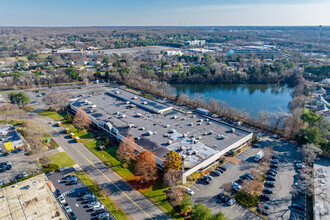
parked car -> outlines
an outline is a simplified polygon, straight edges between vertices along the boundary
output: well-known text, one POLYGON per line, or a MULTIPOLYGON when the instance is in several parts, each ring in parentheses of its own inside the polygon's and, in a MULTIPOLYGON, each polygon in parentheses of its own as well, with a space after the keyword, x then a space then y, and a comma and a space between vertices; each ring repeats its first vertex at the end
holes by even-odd
POLYGON ((96 216, 98 214, 100 214, 105 212, 105 209, 98 209, 100 210, 96 210, 95 212, 96 216))
POLYGON ((104 210, 104 205, 97 205, 93 206, 93 211, 102 210, 104 210))
POLYGON ((270 200, 270 196, 268 195, 262 194, 260 197, 261 200, 269 201, 270 200))
POLYGON ((273 192, 274 191, 268 188, 265 188, 263 192, 268 194, 272 194, 273 192))
POLYGON ((202 176, 202 181, 206 183, 207 184, 209 184, 212 180, 213 178, 211 176, 207 175, 206 174, 203 178, 202 176))
POLYGON ((221 193, 217 195, 217 198, 220 200, 222 200, 223 197, 227 195, 225 192, 221 192, 221 193))
POLYGON ((268 170, 270 171, 277 174, 279 172, 275 169, 271 168, 268 170))
POLYGON ((69 182, 73 180, 76 180, 77 182, 77 176, 73 175, 67 175, 69 176, 65 176, 67 177, 65 178, 67 182, 69 182))
POLYGON ((5 162, 7 166, 10 165, 12 165, 10 161, 9 160, 5 162))
POLYGON ((91 202, 98 201, 97 197, 93 196, 95 197, 90 197, 86 200, 89 202, 91 202))
POLYGON ((59 197, 61 194, 61 193, 59 189, 56 189, 55 191, 55 195, 59 197))
POLYGON ((269 211, 265 209, 261 209, 257 208, 257 211, 264 215, 268 216, 269 215, 269 211))
POLYGON ((58 200, 61 202, 59 203, 65 204, 66 202, 65 198, 61 195, 61 196, 58 197, 58 200))
POLYGON ((64 207, 66 212, 69 213, 73 212, 72 211, 71 207, 68 205, 64 207))
POLYGON ((189 188, 186 188, 186 193, 187 193, 192 196, 193 194, 194 196, 194 191, 189 188))
POLYGON ((245 175, 247 179, 251 180, 255 179, 254 178, 251 174, 247 173, 245 175))
POLYGON ((232 181, 231 186, 234 191, 238 191, 242 188, 241 187, 238 183, 234 182, 233 183, 232 181))
POLYGON ((270 162, 273 163, 279 163, 279 160, 277 159, 270 159, 270 162))
POLYGON ((266 174, 273 176, 276 176, 276 173, 272 171, 268 170, 266 174))
POLYGON ((67 183, 70 185, 74 185, 78 183, 78 181, 76 180, 72 180, 67 183))
POLYGON ((267 175, 266 178, 266 180, 275 181, 276 181, 276 177, 271 175, 267 175))
POLYGON ((281 138, 277 135, 275 134, 274 134, 270 136, 270 138, 277 139, 281 138))
POLYGON ((98 201, 94 201, 89 203, 88 202, 88 207, 91 207, 100 206, 100 202, 98 201))
POLYGON ((253 147, 258 148, 262 147, 259 145, 261 144, 254 144, 253 147))
POLYGON ((298 204, 295 204, 295 203, 291 205, 292 208, 302 211, 304 211, 304 209, 302 205, 298 204))
POLYGON ((102 213, 97 216, 98 219, 102 219, 106 218, 110 216, 109 213, 105 212, 106 213, 102 213))
POLYGON ((218 167, 214 170, 220 171, 218 172, 223 173, 225 171, 223 170, 219 167, 218 167))
POLYGON ((270 167, 274 168, 278 168, 278 165, 276 163, 272 163, 271 162, 270 167))
POLYGON ((279 160, 279 157, 276 155, 272 155, 272 159, 276 159, 279 160))
POLYGON ((223 169, 221 170, 226 171, 228 169, 224 166, 220 166, 217 168, 223 169))
POLYGON ((89 200, 87 199, 91 197, 95 197, 95 195, 94 194, 87 194, 83 196, 84 201, 85 200, 89 200))
POLYGON ((304 166, 300 163, 295 163, 295 168, 298 169, 302 169, 303 167, 304 166))
POLYGON ((234 198, 231 198, 226 204, 230 206, 234 204, 236 201, 234 198))
POLYGON ((49 171, 44 174, 48 176, 54 173, 51 171, 49 171))
POLYGON ((217 176, 220 176, 221 174, 221 172, 217 170, 213 170, 211 173, 217 176))
POLYGON ((68 169, 68 167, 64 166, 66 167, 63 167, 59 168, 60 173, 61 172, 64 171, 68 169))
POLYGON ((275 184, 272 182, 265 182, 264 186, 265 185, 267 187, 271 188, 275 187, 275 184))
POLYGON ((224 203, 227 203, 231 198, 231 196, 229 195, 225 195, 222 199, 221 201, 224 203))
POLYGON ((71 220, 77 220, 77 217, 76 216, 72 211, 69 216, 71 220))

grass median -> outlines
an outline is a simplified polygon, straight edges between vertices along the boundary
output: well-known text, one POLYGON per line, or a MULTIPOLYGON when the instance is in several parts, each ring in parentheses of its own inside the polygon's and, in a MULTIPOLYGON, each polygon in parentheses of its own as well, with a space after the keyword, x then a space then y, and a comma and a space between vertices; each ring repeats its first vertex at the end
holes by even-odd
POLYGON ((133 219, 123 211, 118 204, 113 201, 107 194, 104 190, 100 189, 102 188, 94 182, 91 177, 90 177, 85 173, 81 171, 77 171, 76 174, 84 183, 98 198, 107 208, 118 220, 120 220, 133 219))
POLYGON ((56 164, 60 167, 70 167, 76 164, 74 160, 65 152, 58 152, 60 153, 53 154, 47 157, 52 163, 56 164))

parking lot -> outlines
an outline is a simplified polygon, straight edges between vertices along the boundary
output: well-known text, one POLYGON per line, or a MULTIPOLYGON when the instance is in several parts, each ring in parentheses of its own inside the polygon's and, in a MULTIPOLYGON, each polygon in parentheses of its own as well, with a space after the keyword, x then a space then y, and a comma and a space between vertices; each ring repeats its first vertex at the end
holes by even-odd
MULTIPOLYGON (((55 172, 47 177, 52 182, 56 189, 60 190, 61 195, 63 196, 67 205, 71 207, 72 211, 79 220, 83 220, 98 219, 96 214, 95 213, 92 208, 88 207, 88 201, 84 200, 83 199, 82 197, 78 195, 81 191, 87 191, 91 193, 88 189, 82 182, 78 177, 77 184, 71 185, 68 184, 65 179, 66 176, 72 174, 76 171, 75 170, 74 168, 68 168, 70 169, 60 172, 55 172)), ((105 207, 105 212, 110 212, 106 209, 105 207)))
POLYGON ((5 163, 6 161, 10 161, 12 168, 9 170, 4 170, 1 174, 0 181, 5 184, 16 179, 17 177, 22 175, 23 172, 26 172, 27 175, 40 171, 41 168, 36 164, 36 161, 32 160, 29 156, 24 153, 27 153, 23 150, 16 152, 12 152, 5 156, 5 154, 0 154, 0 163, 5 163))
POLYGON ((282 140, 271 139, 266 136, 262 136, 263 140, 259 142, 262 148, 250 148, 238 155, 237 158, 241 160, 241 163, 236 164, 229 162, 224 165, 228 169, 218 177, 213 176, 213 181, 208 185, 200 181, 190 187, 195 193, 192 198, 196 203, 201 202, 211 208, 214 213, 221 211, 228 217, 231 219, 257 219, 262 218, 237 203, 231 206, 226 206, 219 201, 216 197, 219 193, 224 191, 224 185, 229 182, 234 182, 241 176, 250 171, 251 169, 260 165, 254 161, 254 157, 259 151, 265 147, 273 147, 274 151, 273 154, 278 156, 280 161, 278 169, 277 179, 274 183, 273 194, 270 195, 270 201, 266 202, 266 204, 270 205, 269 214, 269 219, 305 219, 303 218, 299 218, 304 216, 299 210, 291 209, 291 204, 294 203, 296 198, 292 194, 294 182, 294 176, 296 172, 294 168, 294 161, 302 161, 302 156, 298 153, 295 145, 282 140))

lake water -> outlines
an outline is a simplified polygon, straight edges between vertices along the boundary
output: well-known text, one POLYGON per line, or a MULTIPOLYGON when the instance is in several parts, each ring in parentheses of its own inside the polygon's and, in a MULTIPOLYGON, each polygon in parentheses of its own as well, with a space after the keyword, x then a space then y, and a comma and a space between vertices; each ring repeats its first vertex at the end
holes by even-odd
POLYGON ((173 87, 176 88, 177 92, 184 93, 193 98, 200 95, 203 95, 207 101, 211 98, 218 100, 223 101, 235 108, 241 110, 243 110, 248 113, 253 117, 258 117, 259 111, 277 112, 280 111, 289 112, 288 104, 292 99, 291 93, 291 89, 287 85, 271 84, 231 84, 211 85, 189 84, 172 84, 173 87))

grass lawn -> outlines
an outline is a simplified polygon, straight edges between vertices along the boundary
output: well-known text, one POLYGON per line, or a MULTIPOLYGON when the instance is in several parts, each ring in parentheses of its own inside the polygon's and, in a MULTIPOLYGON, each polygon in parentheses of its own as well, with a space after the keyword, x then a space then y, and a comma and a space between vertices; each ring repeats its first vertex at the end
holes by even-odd
POLYGON ((125 219, 131 219, 131 217, 126 214, 119 206, 119 205, 114 202, 109 196, 104 196, 102 195, 100 186, 95 183, 88 175, 80 171, 77 171, 76 173, 77 175, 86 185, 99 199, 108 209, 118 220, 125 219))
POLYGON ((60 167, 66 167, 64 166, 70 167, 76 164, 74 160, 65 152, 61 152, 48 156, 48 159, 59 166, 60 167))

